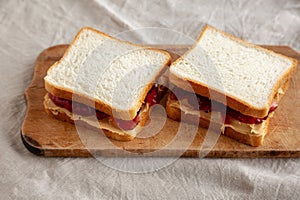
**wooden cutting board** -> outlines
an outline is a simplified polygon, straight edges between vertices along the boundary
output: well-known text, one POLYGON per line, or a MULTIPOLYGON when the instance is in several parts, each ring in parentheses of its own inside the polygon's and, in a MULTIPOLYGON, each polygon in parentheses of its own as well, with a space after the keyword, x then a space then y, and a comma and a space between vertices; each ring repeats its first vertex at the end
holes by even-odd
MULTIPOLYGON (((28 150, 38 155, 49 156, 76 156, 85 157, 94 155, 109 156, 174 156, 197 157, 205 155, 207 157, 300 157, 300 72, 299 65, 292 79, 290 87, 286 94, 283 98, 270 123, 269 133, 266 137, 263 145, 259 147, 253 147, 239 143, 225 136, 221 135, 211 151, 210 146, 202 146, 204 139, 207 134, 205 129, 199 128, 194 136, 187 131, 179 136, 177 134, 179 123, 168 118, 162 129, 157 134, 144 137, 137 138, 129 142, 121 142, 107 139, 103 134, 91 131, 83 128, 77 127, 71 124, 57 120, 47 115, 42 104, 45 93, 43 77, 46 75, 47 70, 53 63, 61 58, 68 45, 58 45, 44 50, 38 57, 35 63, 35 68, 33 80, 25 94, 27 102, 27 111, 21 131, 22 140, 28 150)), ((285 46, 263 46, 269 49, 300 60, 300 55, 289 47, 285 46)), ((174 59, 183 54, 188 48, 188 46, 155 46, 169 51, 174 59)))

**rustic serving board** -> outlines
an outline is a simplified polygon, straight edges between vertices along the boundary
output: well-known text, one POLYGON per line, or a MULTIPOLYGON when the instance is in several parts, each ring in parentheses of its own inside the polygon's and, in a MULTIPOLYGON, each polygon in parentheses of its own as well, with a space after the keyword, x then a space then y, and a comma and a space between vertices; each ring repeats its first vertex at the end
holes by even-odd
MULTIPOLYGON (((76 156, 85 157, 94 155, 109 156, 158 156, 211 157, 300 157, 300 70, 298 65, 296 72, 292 78, 290 88, 280 103, 279 107, 270 121, 269 133, 266 137, 263 145, 259 147, 253 147, 242 144, 222 135, 212 149, 203 147, 202 144, 207 133, 205 129, 199 128, 196 135, 190 135, 188 131, 184 135, 176 136, 179 123, 168 118, 162 129, 157 134, 144 137, 137 138, 129 142, 121 142, 107 139, 102 133, 99 133, 75 126, 66 122, 59 121, 47 115, 43 107, 43 98, 46 92, 44 88, 44 83, 43 79, 47 70, 53 63, 61 58, 68 45, 58 45, 44 50, 38 57, 35 63, 35 68, 33 80, 25 94, 27 102, 27 111, 22 128, 21 133, 22 140, 25 146, 32 152, 38 155, 49 156, 76 156)), ((300 55, 289 47, 285 46, 265 46, 266 48, 300 60, 300 55)), ((156 46, 159 48, 169 51, 174 59, 183 54, 188 48, 188 46, 156 46)))

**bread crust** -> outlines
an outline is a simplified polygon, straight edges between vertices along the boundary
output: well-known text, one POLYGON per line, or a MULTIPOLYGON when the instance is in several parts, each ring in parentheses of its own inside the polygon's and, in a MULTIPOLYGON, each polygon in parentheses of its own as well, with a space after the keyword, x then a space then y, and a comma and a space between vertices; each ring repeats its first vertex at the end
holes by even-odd
POLYGON ((152 48, 145 46, 131 43, 127 41, 123 41, 119 39, 113 37, 95 29, 88 27, 83 27, 77 34, 74 38, 70 45, 65 52, 62 58, 51 66, 48 71, 57 66, 68 54, 70 50, 72 45, 77 41, 81 33, 86 30, 90 30, 91 31, 122 43, 125 43, 145 49, 156 51, 162 53, 166 56, 166 60, 163 64, 160 71, 156 75, 152 81, 147 85, 145 86, 139 99, 136 105, 134 105, 131 109, 127 110, 121 110, 112 108, 111 106, 101 101, 83 94, 77 93, 69 89, 54 85, 49 82, 45 79, 45 89, 49 92, 55 96, 69 100, 72 100, 74 97, 78 103, 79 102, 95 108, 109 115, 113 115, 117 117, 125 120, 129 120, 134 119, 137 113, 144 102, 145 97, 146 98, 147 94, 152 87, 155 82, 158 78, 158 77, 162 75, 170 64, 171 62, 171 57, 169 53, 163 50, 152 48))
MULTIPOLYGON (((109 138, 120 141, 129 141, 134 139, 136 135, 127 133, 126 132, 122 132, 122 134, 119 134, 110 130, 106 129, 101 129, 105 135, 109 138)), ((51 110, 48 106, 45 99, 44 103, 44 107, 47 114, 59 120, 61 120, 70 123, 75 124, 75 121, 70 117, 62 110, 56 111, 56 113, 54 115, 52 108, 51 110)), ((146 111, 138 117, 140 117, 140 120, 138 126, 145 126, 146 123, 149 117, 149 112, 150 110, 148 106, 146 111)), ((92 126, 86 122, 82 120, 76 120, 76 125, 78 125, 94 131, 100 131, 100 128, 95 128, 97 127, 92 126)), ((110 125, 115 128, 113 124, 110 125)), ((47 93, 45 98, 46 99, 47 97, 47 93)), ((119 129, 120 131, 122 130, 120 129, 119 129)))
MULTIPOLYGON (((170 105, 170 99, 168 99, 166 106, 166 111, 169 118, 174 120, 177 121, 183 120, 184 122, 194 124, 204 128, 211 128, 216 131, 220 131, 221 124, 216 123, 212 121, 210 121, 204 118, 198 117, 194 115, 188 114, 186 114, 179 109, 170 105), (183 115, 185 116, 181 118, 182 114, 183 115)), ((268 133, 267 129, 268 129, 269 120, 270 116, 262 123, 266 123, 265 126, 264 134, 257 135, 251 134, 245 134, 238 132, 233 129, 227 126, 222 134, 240 142, 249 145, 256 147, 261 145, 263 142, 264 136, 268 133)))
MULTIPOLYGON (((220 33, 245 46, 262 50, 270 54, 275 55, 286 58, 292 61, 292 65, 290 69, 281 75, 277 82, 273 87, 272 91, 268 99, 267 104, 263 107, 255 107, 241 100, 229 95, 225 94, 221 91, 211 88, 204 84, 197 83, 192 80, 183 80, 182 78, 177 76, 170 71, 170 81, 175 85, 186 90, 187 90, 208 98, 212 97, 217 100, 225 104, 231 108, 240 112, 245 115, 254 116, 252 117, 262 118, 267 116, 270 107, 275 97, 281 96, 277 94, 280 87, 285 92, 288 88, 289 80, 291 76, 295 70, 297 65, 297 60, 269 50, 253 44, 250 44, 243 40, 236 38, 229 34, 214 28, 208 25, 206 25, 203 29, 195 43, 193 47, 171 64, 171 67, 177 63, 183 60, 185 56, 197 46, 206 30, 211 29, 220 33), (191 84, 191 88, 189 87, 186 86, 186 81, 191 84), (221 100, 226 99, 226 102, 225 102, 221 100), (193 89, 194 91, 190 90, 193 89)), ((279 102, 280 98, 277 99, 279 102)))

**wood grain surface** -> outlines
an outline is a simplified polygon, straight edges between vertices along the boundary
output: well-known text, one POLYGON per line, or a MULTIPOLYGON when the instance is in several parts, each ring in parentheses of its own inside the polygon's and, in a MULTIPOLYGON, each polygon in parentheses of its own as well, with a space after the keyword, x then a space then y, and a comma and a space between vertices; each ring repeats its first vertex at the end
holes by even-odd
MULTIPOLYGON (((149 128, 140 136, 132 141, 126 142, 114 141, 107 138, 100 132, 91 131, 53 118, 47 115, 43 107, 43 98, 46 93, 43 79, 46 74, 48 68, 55 62, 61 58, 68 45, 58 45, 44 50, 38 57, 35 63, 35 69, 33 79, 25 94, 27 102, 27 112, 22 126, 21 135, 24 145, 32 152, 38 155, 49 156, 61 156, 65 157, 70 156, 80 157, 95 156, 170 156, 197 157, 248 157, 252 158, 257 157, 300 157, 300 103, 299 99, 300 95, 300 72, 299 65, 292 79, 290 87, 286 94, 282 99, 279 106, 270 122, 269 133, 266 137, 263 145, 259 147, 253 147, 239 143, 225 136, 221 135, 218 139, 216 144, 202 145, 205 140, 206 136, 213 134, 205 129, 200 128, 194 133, 195 127, 186 128, 185 133, 177 134, 180 128, 179 123, 167 118, 160 131, 154 135, 150 130, 155 130, 155 127, 149 128)), ((263 46, 269 49, 300 60, 300 55, 288 46, 263 46)), ((183 54, 189 47, 184 45, 182 46, 155 46, 169 51, 174 59, 183 54)), ((160 116, 154 114, 152 121, 156 120, 161 121, 160 116)))

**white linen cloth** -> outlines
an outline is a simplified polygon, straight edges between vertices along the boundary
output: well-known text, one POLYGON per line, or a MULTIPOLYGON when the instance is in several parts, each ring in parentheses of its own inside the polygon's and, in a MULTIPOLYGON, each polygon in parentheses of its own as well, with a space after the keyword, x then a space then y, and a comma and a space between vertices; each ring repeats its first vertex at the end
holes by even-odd
POLYGON ((137 174, 119 171, 105 165, 93 158, 51 158, 39 157, 28 152, 21 141, 20 130, 26 109, 26 103, 23 95, 25 90, 32 80, 34 62, 39 53, 46 48, 58 44, 69 43, 78 30, 84 26, 90 26, 105 32, 134 42, 159 44, 191 44, 196 39, 203 24, 207 23, 254 43, 261 44, 288 45, 300 52, 300 0, 282 0, 204 1, 140 1, 136 0, 120 1, 81 0, 47 1, 34 0, 28 1, 14 0, 8 1, 2 0, 0 4, 0 50, 1 54, 0 93, 1 110, 0 133, 0 199, 300 199, 300 159, 205 159, 181 158, 166 167, 150 172, 137 174))

